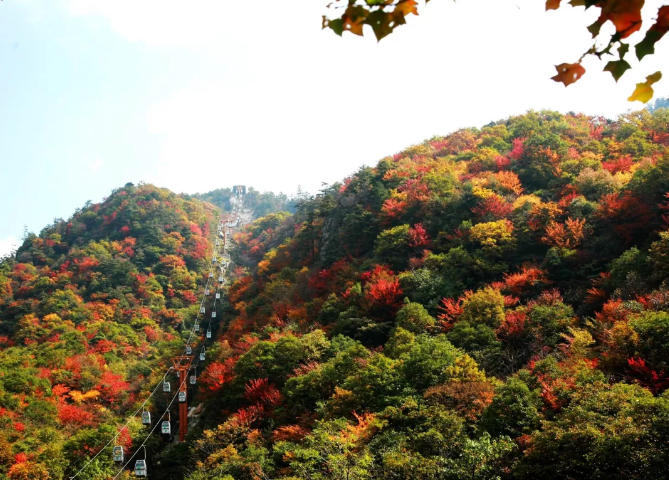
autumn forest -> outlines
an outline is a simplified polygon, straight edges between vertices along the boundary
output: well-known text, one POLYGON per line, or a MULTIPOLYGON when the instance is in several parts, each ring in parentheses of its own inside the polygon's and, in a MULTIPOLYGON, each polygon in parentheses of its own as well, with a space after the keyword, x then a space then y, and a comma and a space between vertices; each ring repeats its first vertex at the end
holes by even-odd
POLYGON ((125 184, 99 203, 90 203, 35 234, 28 232, 16 252, 0 261, 0 480, 133 479, 134 458, 146 459, 148 478, 183 480, 324 480, 651 479, 668 478, 669 450, 669 111, 659 99, 656 107, 610 119, 549 111, 532 112, 426 140, 359 170, 313 195, 287 196, 248 189, 242 199, 247 220, 233 229, 226 278, 219 281, 221 301, 204 294, 219 244, 220 224, 238 206, 230 187, 196 195, 177 194, 150 184, 125 184), (212 313, 211 340, 198 333, 206 352, 187 391, 192 410, 185 442, 152 429, 167 411, 173 424, 178 412, 161 385, 176 378, 165 373, 190 337, 201 312, 212 313), (132 463, 126 469, 112 458, 113 446, 121 446, 132 463), (144 411, 154 415, 149 426, 141 421, 144 411))

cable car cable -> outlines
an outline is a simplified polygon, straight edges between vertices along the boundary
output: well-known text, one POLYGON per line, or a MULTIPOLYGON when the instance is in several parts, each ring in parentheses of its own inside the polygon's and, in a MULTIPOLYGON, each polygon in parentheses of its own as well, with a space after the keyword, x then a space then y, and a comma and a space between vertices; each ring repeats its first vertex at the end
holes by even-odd
POLYGON ((169 372, 174 367, 170 367, 163 377, 163 380, 156 385, 151 393, 145 400, 137 410, 130 416, 128 420, 118 432, 82 467, 80 469, 77 473, 70 477, 69 476, 70 480, 74 479, 96 459, 107 447, 119 437, 124 430, 126 430, 129 425, 131 420, 136 417, 139 412, 144 409, 145 406, 148 401, 153 395, 159 386, 163 383, 165 378, 169 372))
MULTIPOLYGON (((140 445, 130 457, 127 462, 124 463, 118 473, 114 476, 112 480, 115 480, 125 469, 132 461, 137 454, 144 446, 155 430, 162 423, 158 420, 155 425, 149 432, 140 445)), ((171 406, 174 402, 178 395, 179 391, 177 391, 171 400, 166 409, 163 413, 160 418, 164 417, 165 414, 170 411, 171 406)))
MULTIPOLYGON (((114 442, 129 425, 132 419, 134 419, 140 411, 144 409, 146 405, 155 393, 159 386, 164 383, 166 377, 173 368, 174 367, 169 367, 163 376, 162 380, 158 382, 149 395, 135 412, 131 415, 123 426, 93 457, 72 476, 68 479, 73 480, 77 477, 109 446, 114 442)), ((186 341, 186 349, 190 342, 194 332, 195 322, 186 341)), ((203 295, 200 305, 200 310, 202 307, 206 299, 206 295, 203 295)), ((205 291, 208 287, 209 283, 211 277, 207 276, 207 280, 205 286, 205 291)), ((210 265, 210 273, 213 273, 213 261, 210 265)), ((170 403, 171 405, 178 394, 178 390, 170 403)), ((199 310, 195 321, 198 322, 200 313, 199 310)), ((155 426, 149 434, 149 435, 155 430, 155 426)))
MULTIPOLYGON (((155 393, 159 386, 165 382, 165 378, 174 367, 169 367, 163 376, 162 380, 158 382, 149 395, 140 406, 128 419, 119 431, 83 466, 72 476, 68 478, 73 480, 77 477, 113 442, 120 436, 122 432, 126 430, 130 423, 145 406, 155 393)), ((205 285, 196 320, 191 328, 189 336, 186 342, 185 348, 189 345, 193 336, 195 325, 199 320, 201 307, 203 307, 206 299, 204 292, 208 287, 212 277, 207 274, 207 280, 205 285)), ((149 437, 161 422, 157 422, 137 450, 123 466, 117 475, 112 478, 116 479, 138 452, 145 444, 149 437)), ((166 411, 167 412, 178 395, 179 390, 177 390, 166 411)), ((209 274, 213 274, 214 264, 213 259, 210 263, 209 274)), ((195 368, 199 363, 199 356, 196 361, 195 368)), ((235 211, 235 219, 238 219, 238 213, 235 211)), ((235 210, 238 210, 238 203, 236 201, 235 210)), ((217 292, 221 286, 218 284, 217 292)), ((208 326, 212 323, 209 319, 208 326)), ((215 305, 216 299, 213 300, 215 305)), ((183 383, 187 383, 185 379, 183 383)), ((184 349, 184 355, 186 350, 184 349)))
MULTIPOLYGON (((123 464, 123 465, 119 471, 111 480, 115 480, 125 469, 131 462, 132 460, 143 447, 145 448, 146 443, 156 429, 162 423, 158 420, 155 425, 149 432, 140 445, 130 457, 127 462, 123 464)), ((182 386, 187 383, 188 378, 186 376, 168 405, 166 409, 159 418, 163 418, 167 414, 168 414, 172 405, 180 392, 182 386)), ((200 364, 199 359, 192 368, 196 368, 200 364)))

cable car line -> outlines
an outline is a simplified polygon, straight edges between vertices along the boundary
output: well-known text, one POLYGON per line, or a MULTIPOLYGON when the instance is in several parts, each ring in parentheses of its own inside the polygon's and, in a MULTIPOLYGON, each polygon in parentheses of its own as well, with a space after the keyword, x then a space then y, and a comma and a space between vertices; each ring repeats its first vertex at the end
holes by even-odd
MULTIPOLYGON (((142 448, 145 448, 145 444, 159 425, 160 425, 162 431, 162 421, 158 420, 146 436, 140 445, 130 457, 127 462, 125 462, 117 474, 113 478, 112 480, 115 480, 125 469, 132 461, 133 459, 142 448)), ((170 410, 172 405, 181 392, 180 390, 186 383, 186 377, 184 380, 179 387, 180 387, 170 401, 165 410, 159 418, 161 419, 165 417, 165 415, 169 415, 170 410)), ((197 368, 199 362, 198 360, 192 368, 197 368)))
POLYGON ((159 382, 154 388, 150 395, 149 395, 138 409, 130 416, 128 420, 125 424, 87 463, 78 471, 73 476, 69 477, 72 480, 74 479, 96 459, 107 447, 119 437, 124 430, 126 430, 132 419, 136 417, 139 412, 144 409, 147 402, 153 395, 157 389, 163 382, 168 373, 174 368, 170 367, 163 377, 163 381, 159 382))
MULTIPOLYGON (((136 417, 139 412, 144 410, 148 402, 153 396, 162 383, 164 385, 167 375, 175 368, 170 366, 161 379, 152 390, 150 394, 138 408, 128 418, 126 422, 118 432, 110 438, 108 442, 85 464, 73 475, 69 479, 73 480, 77 477, 105 450, 126 430, 132 420, 136 417)), ((204 305, 206 299, 206 295, 203 295, 195 322, 191 328, 185 347, 184 352, 191 342, 194 332, 195 326, 199 320, 200 315, 200 311, 204 305)), ((212 277, 208 275, 206 281, 205 288, 206 290, 212 277)), ((210 264, 209 273, 213 273, 213 260, 210 264)), ((171 405, 180 392, 177 392, 170 403, 171 405)), ((149 435, 155 430, 155 426, 151 431, 149 435)), ((209 320, 208 326, 212 323, 209 320)), ((143 446, 146 440, 146 438, 142 445, 143 446)), ((216 300, 215 298, 214 305, 216 300)))
MULTIPOLYGON (((140 445, 130 457, 127 462, 124 463, 118 472, 112 479, 115 480, 125 469, 132 461, 139 451, 143 448, 150 437, 155 430, 162 422, 158 421, 149 432, 140 445)), ((164 417, 171 407, 174 401, 177 397, 179 392, 178 392, 173 396, 164 413, 160 418, 164 417)))
MULTIPOLYGON (((139 412, 144 410, 147 403, 153 396, 160 385, 164 384, 166 376, 175 368, 173 367, 169 367, 163 376, 161 381, 158 382, 151 392, 151 393, 144 401, 138 409, 130 416, 125 424, 102 448, 82 467, 72 476, 71 475, 70 480, 74 480, 84 470, 108 447, 126 430, 131 421, 136 417, 139 412)), ((178 390, 172 401, 179 394, 178 390)), ((152 433, 155 427, 149 432, 152 433)), ((190 343, 190 336, 188 341, 190 343)), ((170 402, 170 407, 171 405, 173 402, 170 402)))
MULTIPOLYGON (((198 311, 184 348, 184 357, 195 332, 199 332, 200 315, 206 313, 205 302, 210 292, 209 286, 217 266, 220 270, 214 298, 212 314, 208 320, 206 333, 199 356, 194 356, 195 364, 191 361, 188 367, 188 371, 193 370, 194 375, 184 375, 182 381, 163 414, 157 418, 162 419, 167 415, 170 419, 170 410, 175 399, 179 397, 180 403, 187 400, 181 400, 182 389, 189 379, 190 385, 197 384, 197 367, 201 361, 206 361, 206 341, 212 338, 211 327, 213 318, 216 318, 216 301, 222 301, 221 290, 229 264, 228 245, 228 235, 232 235, 232 228, 240 225, 241 218, 242 196, 245 192, 245 186, 234 186, 236 199, 232 213, 219 221, 215 240, 213 256, 210 262, 202 297, 198 311), (223 252, 218 263, 218 248, 220 244, 218 236, 223 236, 223 252)), ((113 442, 115 447, 117 438, 127 429, 130 423, 140 411, 144 411, 147 404, 162 383, 164 392, 169 392, 171 387, 165 388, 167 375, 176 368, 170 366, 148 396, 140 406, 127 420, 120 430, 83 466, 74 475, 68 478, 73 480, 77 477, 113 442)), ((165 422, 159 420, 149 432, 140 445, 112 479, 115 480, 133 460, 139 451, 143 448, 145 453, 145 458, 136 462, 135 474, 141 476, 147 476, 146 461, 146 443, 157 427, 165 422)), ((124 451, 121 445, 120 458, 124 459, 124 451)), ((167 428, 171 431, 171 422, 167 428)), ((150 423, 150 411, 148 417, 150 423)), ((116 455, 114 448, 112 453, 116 455)), ((141 423, 145 423, 143 418, 141 423)))

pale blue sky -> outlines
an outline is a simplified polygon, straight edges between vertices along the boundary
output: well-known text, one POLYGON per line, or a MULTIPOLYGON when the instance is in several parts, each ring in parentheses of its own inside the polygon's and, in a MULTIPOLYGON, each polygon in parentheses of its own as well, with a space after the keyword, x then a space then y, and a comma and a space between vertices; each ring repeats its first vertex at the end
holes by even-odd
MULTIPOLYGON (((432 136, 541 108, 614 116, 634 106, 625 100, 642 77, 669 63, 667 42, 617 85, 597 62, 586 63, 587 76, 567 89, 549 80, 556 64, 575 60, 591 43, 584 26, 592 22, 595 11, 583 16, 576 8, 544 13, 542 0, 434 0, 404 27, 378 45, 373 38, 337 37, 319 26, 325 0, 192 1, 156 0, 5 0, 0 3, 0 255, 21 236, 23 225, 36 232, 55 218, 67 217, 87 200, 98 201, 127 182, 147 181, 187 194, 243 183, 265 190, 294 192, 298 184, 314 193, 322 182, 333 183, 361 166, 432 136)), ((669 82, 666 78, 657 85, 658 94, 667 95, 669 82)), ((649 12, 663 0, 649 0, 649 12)))

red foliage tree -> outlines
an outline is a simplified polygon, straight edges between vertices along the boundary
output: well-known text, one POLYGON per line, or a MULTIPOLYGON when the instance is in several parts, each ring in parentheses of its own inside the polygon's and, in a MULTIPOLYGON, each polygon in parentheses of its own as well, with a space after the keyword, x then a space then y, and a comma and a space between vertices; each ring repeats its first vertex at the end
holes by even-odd
POLYGON ((502 156, 496 156, 495 161, 496 167, 498 171, 503 171, 510 167, 511 163, 511 161, 508 157, 502 156))
POLYGON ((586 298, 586 302, 592 304, 603 303, 607 296, 607 294, 603 287, 610 277, 610 273, 606 272, 601 272, 597 278, 591 280, 592 287, 587 290, 588 295, 586 298))
POLYGON ((439 139, 441 140, 437 140, 430 142, 430 145, 438 152, 439 152, 445 148, 447 148, 449 144, 448 140, 444 139, 439 139))
POLYGON ((429 237, 422 223, 414 224, 414 227, 410 228, 408 233, 409 235, 409 245, 412 247, 419 247, 427 245, 429 241, 429 237))
POLYGON ((504 288, 514 295, 520 295, 524 293, 528 290, 538 285, 543 285, 549 283, 546 272, 539 268, 532 266, 523 266, 520 272, 512 274, 504 274, 504 288))
POLYGON ((94 415, 90 412, 80 407, 65 403, 60 403, 58 406, 58 418, 63 425, 71 425, 79 427, 94 425, 94 415))
POLYGON ((664 371, 657 371, 649 367, 643 358, 628 358, 628 364, 631 370, 633 371, 638 382, 650 390, 654 394, 658 394, 669 388, 669 378, 664 371))
POLYGON ((443 298, 437 309, 441 312, 437 315, 442 327, 446 332, 452 328, 455 321, 463 312, 462 306, 464 301, 464 297, 461 297, 456 300, 449 298, 443 298))
POLYGON ((570 216, 565 223, 561 223, 552 221, 546 226, 545 235, 541 240, 546 244, 560 248, 574 248, 579 245, 585 234, 585 219, 572 219, 570 216))
POLYGON ((628 192, 623 193, 614 193, 602 196, 598 207, 597 214, 607 225, 612 225, 618 236, 624 240, 626 244, 631 243, 638 231, 646 229, 652 219, 650 207, 628 192))
POLYGON ((502 339, 508 341, 513 341, 511 340, 522 338, 526 332, 527 313, 520 311, 506 312, 504 321, 497 330, 497 335, 502 339))
POLYGON ((215 392, 219 391, 234 378, 234 369, 236 358, 231 357, 222 362, 213 362, 207 366, 202 375, 202 383, 211 391, 215 392))
POLYGON ((525 138, 514 138, 513 140, 512 149, 507 156, 513 160, 518 160, 523 155, 524 151, 524 144, 525 138))
POLYGON ((402 214, 403 214, 407 207, 407 202, 403 200, 393 199, 395 198, 388 198, 384 203, 382 207, 382 212, 388 219, 388 220, 400 218, 402 214))
POLYGON ((296 442, 301 440, 311 432, 308 429, 299 425, 285 425, 273 431, 272 437, 275 442, 282 441, 289 441, 296 442))
POLYGON ((128 391, 130 384, 124 380, 122 375, 118 374, 115 374, 108 370, 105 370, 101 376, 100 382, 96 388, 101 392, 103 398, 110 403, 117 401, 124 393, 128 391))
POLYGON ((602 163, 602 168, 608 171, 613 174, 620 172, 626 172, 630 169, 633 164, 632 158, 628 155, 621 157, 614 160, 607 161, 602 163))
POLYGON ((232 421, 237 424, 245 426, 249 426, 254 422, 264 417, 265 413, 261 405, 254 405, 244 408, 240 408, 232 417, 232 421))
POLYGON ((478 206, 472 208, 472 212, 479 217, 491 220, 498 220, 507 217, 513 210, 513 206, 507 202, 503 198, 498 195, 494 194, 482 200, 478 206))
POLYGON ((368 285, 365 294, 365 298, 375 307, 383 309, 395 310, 400 307, 403 291, 400 285, 398 277, 389 279, 385 278, 378 278, 377 280, 369 284, 368 285))
POLYGON ((595 316, 596 320, 600 323, 609 326, 619 322, 626 322, 630 313, 632 313, 624 307, 624 302, 620 299, 609 299, 603 306, 601 311, 596 313, 595 316))
POLYGON ((251 402, 269 407, 273 407, 281 403, 282 397, 280 392, 274 385, 270 384, 267 378, 261 379, 253 379, 248 382, 245 387, 245 392, 244 394, 245 398, 251 402))
POLYGON ((90 351, 96 353, 104 354, 112 351, 118 347, 115 343, 106 339, 100 339, 96 344, 90 351))
POLYGON ((589 126, 589 133, 590 137, 596 140, 601 140, 602 136, 602 134, 604 131, 604 125, 600 124, 590 123, 589 126))
POLYGON ((423 202, 429 199, 430 193, 429 188, 426 184, 421 181, 417 179, 408 179, 402 186, 397 189, 401 192, 407 194, 407 204, 413 204, 423 202))

